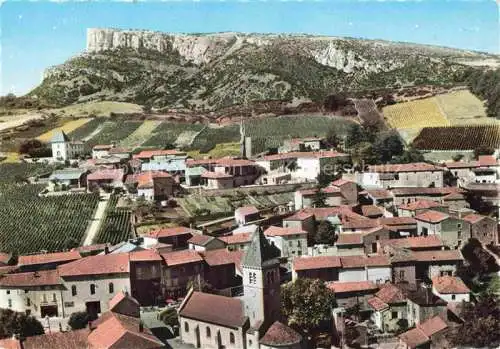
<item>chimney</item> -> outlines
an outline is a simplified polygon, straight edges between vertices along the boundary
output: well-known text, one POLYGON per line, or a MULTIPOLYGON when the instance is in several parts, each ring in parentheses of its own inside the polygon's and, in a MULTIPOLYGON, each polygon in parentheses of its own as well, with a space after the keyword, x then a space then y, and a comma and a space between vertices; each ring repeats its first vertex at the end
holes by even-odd
POLYGON ((105 255, 109 254, 109 247, 106 245, 104 249, 104 253, 105 255))

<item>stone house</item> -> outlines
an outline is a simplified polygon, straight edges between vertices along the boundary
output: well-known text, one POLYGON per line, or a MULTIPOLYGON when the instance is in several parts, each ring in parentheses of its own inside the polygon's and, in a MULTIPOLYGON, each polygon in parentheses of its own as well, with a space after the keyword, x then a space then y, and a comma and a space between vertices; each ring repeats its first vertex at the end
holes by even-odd
POLYGON ((363 187, 374 188, 412 187, 443 187, 443 168, 427 163, 411 163, 407 164, 392 164, 368 166, 367 172, 357 173, 357 180, 363 187))
POLYGON ((469 207, 464 195, 465 191, 459 188, 453 187, 398 187, 390 189, 394 199, 393 204, 397 206, 410 203, 419 200, 425 200, 436 201, 446 205, 451 209, 452 207, 456 209, 469 207))
POLYGON ((378 286, 374 282, 368 281, 333 281, 326 284, 327 287, 334 292, 336 301, 338 307, 348 308, 359 305, 361 311, 369 310, 367 302, 378 290, 378 286))
POLYGON ((463 263, 463 256, 459 250, 447 250, 435 251, 429 250, 431 251, 412 251, 411 253, 416 262, 416 276, 417 280, 430 280, 437 276, 442 276, 446 275, 455 276, 458 268, 463 263))
POLYGON ((358 201, 358 186, 356 182, 346 179, 339 179, 332 182, 331 185, 339 188, 341 193, 347 204, 356 204, 358 201))
POLYGON ((127 176, 126 182, 130 190, 136 191, 137 197, 141 197, 149 201, 156 201, 165 200, 173 195, 176 184, 174 178, 169 173, 161 171, 146 171, 140 173, 127 176))
POLYGON ((367 300, 368 304, 373 310, 371 317, 372 320, 379 329, 384 332, 396 332, 400 327, 398 321, 407 319, 407 302, 405 292, 396 285, 390 283, 386 283, 380 287, 380 290, 371 298, 367 300))
POLYGON ((194 250, 200 252, 217 249, 225 248, 226 244, 221 240, 215 237, 207 235, 201 234, 194 234, 188 241, 189 249, 194 250))
POLYGON ((311 257, 307 256, 307 257, 294 258, 292 265, 292 280, 294 281, 298 278, 315 278, 327 281, 339 281, 339 273, 342 266, 340 257, 336 256, 317 256, 311 257))
POLYGON ((55 183, 64 185, 69 188, 78 188, 85 187, 87 182, 87 171, 83 169, 75 168, 70 168, 66 169, 56 170, 49 176, 49 187, 55 185, 55 183))
MULTIPOLYGON (((294 200, 295 210, 299 210, 305 208, 312 207, 316 196, 318 191, 315 187, 310 189, 305 189, 297 190, 294 195, 294 200)), ((325 198, 325 202, 327 206, 339 206, 345 203, 344 199, 339 188, 331 186, 323 188, 320 189, 323 194, 325 198)))
POLYGON ((448 212, 448 207, 444 204, 436 201, 423 199, 420 199, 407 204, 403 204, 398 206, 398 216, 403 217, 414 217, 427 210, 431 210, 438 211, 446 213, 448 212))
MULTIPOLYGON (((416 327, 405 332, 399 336, 400 344, 397 348, 406 349, 430 349, 433 342, 438 342, 440 338, 442 339, 444 334, 446 334, 448 327, 447 323, 440 316, 436 315, 421 323, 416 325, 416 327)), ((436 348, 443 348, 443 344, 439 344, 436 348)), ((445 341, 446 348, 450 344, 445 341)))
POLYGON ((261 175, 262 171, 258 164, 253 161, 242 159, 228 158, 213 159, 191 160, 186 160, 186 185, 191 186, 202 185, 209 189, 223 189, 236 187, 253 184, 257 178, 261 175))
POLYGON ((303 255, 307 255, 307 232, 305 231, 293 228, 286 228, 273 226, 269 226, 264 232, 264 234, 271 244, 275 246, 279 249, 281 253, 281 257, 292 258, 299 257, 303 255))
POLYGON ((163 260, 160 254, 156 250, 150 249, 145 250, 130 252, 130 271, 131 295, 143 306, 148 306, 161 304, 164 302, 162 290, 162 276, 163 260))
POLYGON ((22 255, 18 257, 17 269, 22 272, 35 271, 42 270, 55 269, 59 265, 80 259, 81 257, 80 253, 75 250, 64 252, 57 252, 40 254, 26 255, 22 255))
POLYGON ((417 221, 418 233, 421 236, 438 235, 446 246, 453 249, 463 247, 470 237, 467 231, 464 231, 462 225, 462 220, 453 217, 443 212, 429 210, 414 216, 417 221))
POLYGON ((282 224, 284 228, 294 228, 302 230, 308 232, 308 241, 312 241, 314 235, 316 230, 316 223, 315 218, 313 213, 301 210, 288 217, 283 219, 283 223, 282 224))
POLYGON ((477 214, 471 214, 462 218, 463 224, 462 230, 467 233, 466 235, 470 238, 474 238, 480 241, 482 244, 487 245, 493 244, 494 245, 498 244, 498 224, 496 220, 490 217, 485 216, 477 214))
POLYGON ((437 296, 447 302, 463 302, 461 301, 470 302, 470 290, 459 277, 449 276, 437 276, 432 279, 432 292, 437 296))
POLYGON ((125 173, 123 169, 103 169, 90 173, 87 177, 87 191, 93 191, 98 189, 108 188, 122 188, 124 183, 124 179, 125 173))
POLYGON ((235 220, 238 225, 245 225, 253 221, 259 220, 260 218, 260 214, 258 209, 254 206, 242 206, 244 207, 240 207, 235 210, 234 215, 235 220))
POLYGON ((222 235, 219 239, 225 243, 227 250, 232 251, 243 251, 247 249, 250 244, 251 240, 251 233, 249 232, 243 232, 245 233, 240 233, 223 236, 222 235))
POLYGON ((203 272, 203 279, 214 288, 218 290, 223 290, 242 285, 241 284, 241 262, 244 251, 229 251, 225 249, 219 249, 215 250, 211 250, 203 252, 201 254, 204 261, 203 272))
POLYGON ((172 245, 172 248, 175 250, 188 248, 188 241, 195 234, 199 235, 202 233, 187 227, 180 226, 178 227, 166 228, 162 228, 157 230, 151 231, 146 234, 147 237, 155 240, 160 243, 172 245))
POLYGON ((407 314, 408 326, 412 327, 424 322, 429 319, 447 310, 447 302, 434 294, 431 288, 420 287, 416 290, 407 292, 407 314))
POLYGON ((180 250, 161 254, 166 266, 163 268, 162 283, 164 290, 164 297, 174 299, 185 296, 188 290, 188 284, 201 281, 203 274, 203 259, 198 252, 191 250, 180 250))
POLYGON ((383 255, 376 255, 372 256, 342 256, 340 257, 342 268, 339 272, 339 281, 370 281, 379 284, 389 281, 391 281, 392 277, 391 265, 389 259, 383 255))

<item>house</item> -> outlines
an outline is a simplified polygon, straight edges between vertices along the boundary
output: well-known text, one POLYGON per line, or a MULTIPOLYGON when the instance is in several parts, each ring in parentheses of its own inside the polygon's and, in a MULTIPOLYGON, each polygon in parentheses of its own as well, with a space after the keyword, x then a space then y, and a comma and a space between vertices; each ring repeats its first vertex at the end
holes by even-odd
POLYGON ((139 306, 136 300, 132 298, 128 295, 120 292, 109 303, 109 311, 105 313, 98 319, 89 323, 88 327, 82 329, 63 332, 55 331, 40 335, 17 339, 16 338, 0 340, 0 348, 33 349, 78 348, 98 348, 103 349, 124 348, 133 348, 156 349, 165 348, 164 344, 147 328, 143 325, 139 317, 139 306))
POLYGON ((493 218, 477 214, 470 214, 462 218, 463 224, 462 229, 469 238, 474 238, 480 241, 484 245, 494 245, 498 244, 498 232, 497 221, 493 218))
POLYGON ((478 156, 478 161, 461 162, 463 161, 455 162, 449 162, 444 164, 454 177, 458 186, 466 186, 470 183, 495 183, 500 174, 500 164, 494 156, 486 155, 478 156))
POLYGON ((366 189, 366 190, 359 193, 360 195, 364 196, 371 201, 374 205, 378 206, 382 206, 386 208, 393 206, 393 200, 394 200, 392 192, 388 190, 384 189, 366 189))
POLYGON ((241 285, 241 278, 238 276, 241 275, 241 262, 244 252, 243 250, 233 251, 229 251, 225 249, 216 249, 202 252, 201 255, 205 263, 203 269, 203 280, 218 290, 228 290, 231 295, 231 289, 236 288, 241 285))
POLYGON ((241 267, 243 278, 243 297, 235 298, 190 291, 179 308, 180 338, 184 343, 203 348, 253 349, 276 348, 280 347, 295 349, 301 348, 302 339, 300 335, 277 321, 280 317, 280 290, 279 263, 277 259, 278 251, 269 244, 261 230, 255 230, 252 236, 251 246, 244 254, 241 267))
POLYGON ((421 236, 392 239, 382 240, 378 242, 380 249, 383 253, 389 253, 393 250, 399 248, 405 248, 413 251, 426 250, 443 250, 444 245, 441 239, 438 235, 429 235, 427 236, 421 236))
POLYGON ((427 210, 431 210, 443 212, 448 212, 448 206, 442 203, 436 201, 423 199, 419 199, 410 203, 404 204, 398 206, 398 216, 403 217, 414 217, 419 214, 427 210))
POLYGON ((188 241, 193 235, 202 233, 187 227, 179 226, 177 227, 163 228, 146 233, 146 238, 156 239, 155 243, 156 242, 172 245, 173 250, 184 249, 188 248, 188 241))
POLYGON ((417 280, 422 280, 431 279, 436 276, 442 276, 446 275, 455 276, 458 268, 463 263, 463 256, 459 250, 443 250, 439 251, 411 251, 412 258, 414 258, 416 262, 416 276, 417 280))
POLYGON ((467 233, 467 231, 463 231, 462 221, 447 214, 439 211, 429 210, 414 216, 417 222, 418 236, 438 235, 446 246, 450 248, 461 248, 468 241, 470 237, 467 233))
POLYGON ((160 171, 146 171, 140 173, 127 176, 126 182, 129 187, 137 192, 137 197, 141 197, 149 201, 154 201, 165 200, 173 195, 175 185, 175 180, 169 173, 160 171))
POLYGON ((302 211, 298 211, 292 215, 283 219, 282 226, 285 228, 294 228, 309 232, 308 233, 310 237, 315 233, 316 225, 314 214, 312 212, 306 211, 300 210, 302 211))
POLYGON ((91 256, 58 266, 57 270, 61 279, 63 280, 65 287, 61 294, 64 300, 62 309, 63 313, 68 315, 74 312, 81 311, 86 311, 91 317, 95 318, 100 314, 108 310, 108 301, 114 297, 119 291, 130 292, 131 288, 130 275, 130 262, 128 253, 117 253, 91 256))
POLYGON ((434 294, 442 299, 447 302, 463 302, 461 301, 470 302, 470 290, 459 277, 446 275, 444 276, 437 276, 432 279, 432 290, 434 294))
POLYGON ((52 185, 60 184, 69 188, 80 188, 86 186, 87 178, 86 180, 87 171, 82 169, 76 168, 67 168, 69 169, 56 170, 49 176, 49 180, 52 185))
POLYGON ((87 177, 87 187, 88 191, 93 191, 97 189, 114 188, 119 188, 123 187, 125 174, 123 169, 102 169, 89 174, 87 177))
MULTIPOLYGON (((377 253, 379 248, 378 242, 389 239, 390 235, 390 230, 383 226, 380 225, 363 231, 349 232, 345 232, 338 235, 338 238, 335 244, 338 248, 339 252, 351 249, 355 251, 361 250, 361 254, 366 254, 377 253)), ((351 254, 360 254, 356 252, 351 254)))
POLYGON ((385 212, 384 209, 374 205, 363 205, 360 207, 361 213, 364 217, 365 217, 373 219, 383 217, 385 212))
POLYGON ((468 203, 467 203, 464 195, 465 191, 459 188, 453 187, 443 187, 441 188, 437 187, 433 188, 415 187, 399 187, 390 189, 394 199, 394 205, 398 206, 403 204, 407 204, 422 199, 436 201, 447 205, 450 209, 455 208, 455 209, 468 207, 468 203))
POLYGON ((337 256, 350 255, 364 255, 365 253, 364 245, 363 240, 363 233, 345 233, 343 234, 339 234, 335 243, 336 248, 337 246, 337 256))
POLYGON ((234 215, 235 220, 238 225, 245 225, 253 221, 259 220, 260 218, 259 210, 254 206, 242 206, 244 207, 240 207, 235 210, 234 215))
POLYGON ((292 268, 292 280, 294 281, 298 278, 307 278, 320 279, 326 281, 339 281, 339 272, 342 267, 341 259, 337 256, 304 256, 302 257, 293 259, 292 268))
POLYGON ((339 179, 332 182, 331 185, 340 189, 340 191, 347 204, 356 204, 358 201, 358 186, 356 182, 346 179, 339 179))
POLYGON ((208 189, 221 189, 230 188, 253 184, 258 176, 261 174, 261 170, 255 162, 244 159, 237 159, 228 157, 218 159, 186 160, 186 186, 193 186, 201 185, 208 189))
POLYGON ((447 323, 439 316, 437 315, 419 324, 417 324, 416 327, 399 335, 400 342, 403 346, 402 349, 428 349, 433 341, 436 341, 437 338, 447 331, 448 327, 447 323))
POLYGON ((307 253, 307 232, 299 229, 293 228, 286 228, 274 226, 269 226, 264 232, 264 234, 271 244, 275 246, 279 249, 281 253, 281 257, 292 258, 308 254, 307 253))
POLYGON ((155 156, 150 160, 146 162, 143 160, 141 160, 141 171, 163 171, 168 173, 173 176, 177 176, 183 178, 185 177, 187 155, 168 155, 166 156, 155 156))
MULTIPOLYGON (((301 189, 296 191, 294 195, 294 200, 295 210, 298 210, 314 206, 314 201, 318 194, 318 189, 313 188, 311 189, 301 189)), ((339 206, 345 203, 339 188, 331 186, 322 188, 320 190, 327 206, 339 206)))
POLYGON ((55 269, 59 265, 80 259, 82 257, 78 251, 71 250, 73 251, 48 253, 42 254, 22 255, 18 257, 18 262, 17 264, 19 271, 35 271, 40 270, 55 269))
POLYGON ((76 159, 84 155, 85 151, 84 147, 84 143, 79 141, 71 141, 67 135, 62 131, 54 132, 53 136, 50 141, 52 150, 52 157, 54 162, 70 160, 76 159))
POLYGON ((219 239, 223 241, 226 245, 227 250, 232 251, 243 251, 247 249, 250 244, 251 240, 251 232, 245 232, 241 233, 238 233, 230 235, 222 236, 219 239))
POLYGON ((189 249, 201 252, 204 251, 219 249, 223 249, 226 247, 225 243, 221 240, 215 237, 207 235, 201 234, 195 234, 187 241, 188 243, 189 249))
POLYGON ((376 165, 368 166, 367 171, 362 173, 358 173, 356 182, 364 187, 371 188, 413 187, 443 187, 443 175, 444 169, 434 165, 426 163, 411 163, 407 164, 396 164, 376 165))
POLYGON ((425 287, 420 287, 415 290, 408 291, 407 296, 407 314, 408 326, 412 327, 422 323, 431 318, 447 310, 447 302, 434 294, 431 288, 425 287))
POLYGON ((405 292, 399 287, 391 283, 386 283, 380 287, 380 289, 373 297, 368 299, 367 303, 373 310, 371 317, 372 320, 379 329, 384 332, 394 332, 400 329, 400 320, 407 320, 407 309, 405 292))
POLYGON ((321 150, 324 139, 319 137, 307 137, 305 138, 293 138, 288 140, 284 140, 283 146, 279 148, 279 152, 282 153, 293 152, 316 151, 321 150))
POLYGON ((189 283, 200 281, 203 275, 203 259, 197 251, 191 250, 180 250, 161 254, 162 257, 165 263, 165 267, 163 270, 162 282, 165 290, 164 295, 167 298, 176 299, 185 296, 188 290, 189 283))
POLYGON ((152 160, 156 160, 163 159, 173 156, 179 156, 186 155, 186 153, 175 149, 164 149, 166 150, 158 149, 154 149, 150 150, 143 150, 138 153, 133 155, 133 159, 136 159, 141 161, 141 163, 146 163, 152 160))
POLYGON ((333 281, 326 284, 327 288, 334 292, 337 306, 343 308, 350 308, 357 305, 359 306, 361 311, 369 310, 367 303, 367 300, 371 298, 378 290, 378 286, 374 283, 370 281, 333 281))
POLYGON ((129 254, 130 264, 130 291, 132 296, 143 306, 148 306, 162 304, 164 303, 162 288, 162 276, 163 260, 160 254, 160 252, 154 249, 145 249, 147 250, 134 251, 129 254))
POLYGON ((391 265, 389 259, 383 255, 375 255, 373 256, 342 256, 340 257, 342 268, 339 272, 339 281, 370 281, 379 284, 392 280, 391 269, 391 265))
POLYGON ((109 152, 114 146, 113 144, 108 144, 106 145, 96 145, 93 147, 92 148, 92 159, 100 159, 108 157, 110 155, 109 152))

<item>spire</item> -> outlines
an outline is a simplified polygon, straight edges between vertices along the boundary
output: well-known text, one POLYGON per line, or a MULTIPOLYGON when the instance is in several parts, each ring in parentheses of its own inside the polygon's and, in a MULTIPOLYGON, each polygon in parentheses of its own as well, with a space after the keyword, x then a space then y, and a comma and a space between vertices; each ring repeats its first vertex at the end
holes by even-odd
POLYGON ((277 257, 280 257, 280 252, 275 246, 270 244, 264 235, 262 230, 259 226, 252 234, 251 242, 243 258, 242 266, 258 268, 274 265, 279 263, 277 257))
POLYGON ((53 136, 51 140, 51 143, 62 143, 69 142, 69 138, 62 130, 60 131, 54 132, 53 136))

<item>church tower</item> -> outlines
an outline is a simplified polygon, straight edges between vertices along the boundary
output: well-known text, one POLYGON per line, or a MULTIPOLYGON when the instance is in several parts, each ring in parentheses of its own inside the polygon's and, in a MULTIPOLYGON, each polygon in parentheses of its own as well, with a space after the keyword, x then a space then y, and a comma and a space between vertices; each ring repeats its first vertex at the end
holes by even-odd
POLYGON ((243 299, 245 315, 250 319, 250 325, 255 328, 261 325, 265 328, 275 321, 280 319, 280 284, 279 261, 277 258, 280 254, 278 249, 274 246, 270 244, 264 235, 262 230, 259 226, 252 236, 251 243, 246 252, 243 258, 242 264, 244 293, 243 299))

